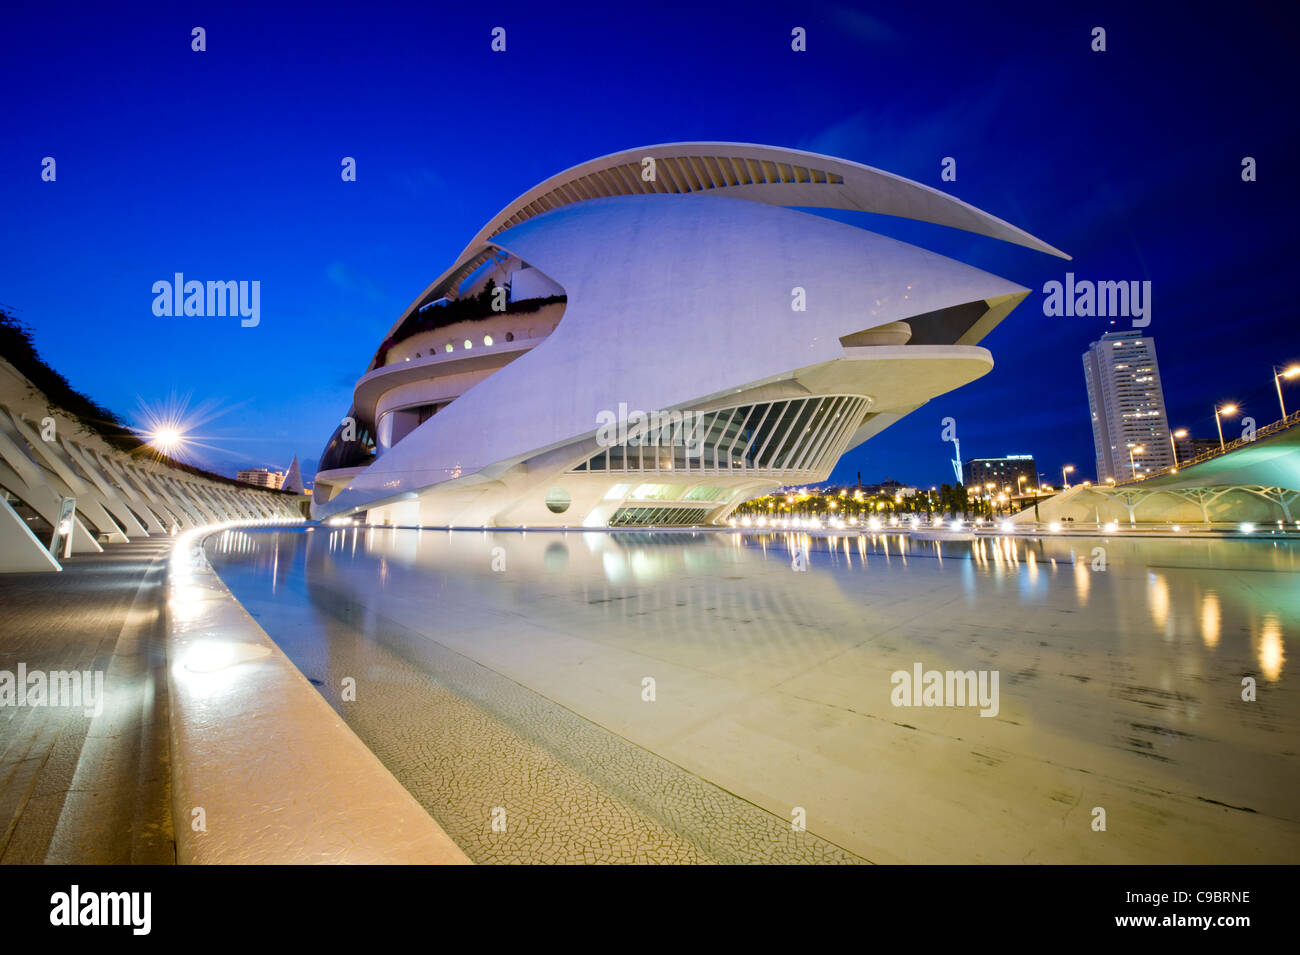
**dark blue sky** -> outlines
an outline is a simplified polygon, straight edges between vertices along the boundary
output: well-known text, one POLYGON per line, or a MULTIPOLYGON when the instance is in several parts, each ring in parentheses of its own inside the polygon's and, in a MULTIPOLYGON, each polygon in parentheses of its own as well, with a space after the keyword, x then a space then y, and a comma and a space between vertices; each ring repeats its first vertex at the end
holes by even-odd
POLYGON ((1297 215, 1296 28, 1288 14, 1242 2, 1203 15, 1187 4, 1034 5, 854 4, 597 4, 446 5, 316 4, 268 10, 228 3, 85 8, 57 3, 7 5, 2 19, 0 301, 32 327, 41 353, 78 388, 127 417, 176 395, 225 412, 197 429, 217 450, 201 449, 198 462, 227 473, 246 465, 283 467, 298 453, 308 475, 385 330, 489 218, 519 193, 567 166, 616 150, 675 140, 737 140, 798 147, 849 158, 940 187, 1074 255, 1072 263, 949 229, 864 214, 836 216, 982 267, 1035 290, 985 342, 998 363, 988 377, 930 404, 844 459, 834 477, 936 484, 952 476, 938 421, 955 416, 965 457, 1032 452, 1050 481, 1067 461, 1091 477, 1094 457, 1079 356, 1107 320, 1043 317, 1041 286, 1071 269, 1082 279, 1151 279, 1155 336, 1173 425, 1213 437, 1212 403, 1236 399, 1261 425, 1278 417, 1270 366, 1300 359, 1293 289, 1297 215), (262 324, 247 330, 232 318, 155 318, 150 286, 180 270, 193 279, 259 279, 262 324), (508 29, 508 53, 489 52, 491 27, 508 29), (790 52, 791 27, 808 28, 808 53, 790 52), (340 157, 357 157, 358 182, 340 182, 340 157), (940 183, 941 157, 956 156, 958 181, 940 183), (1242 156, 1258 159, 1258 182, 1240 181, 1242 156), (1108 52, 1090 51, 1091 27, 1107 28, 1108 52), (190 51, 191 27, 207 28, 207 53, 190 51), (42 157, 56 157, 57 182, 40 181, 42 157))

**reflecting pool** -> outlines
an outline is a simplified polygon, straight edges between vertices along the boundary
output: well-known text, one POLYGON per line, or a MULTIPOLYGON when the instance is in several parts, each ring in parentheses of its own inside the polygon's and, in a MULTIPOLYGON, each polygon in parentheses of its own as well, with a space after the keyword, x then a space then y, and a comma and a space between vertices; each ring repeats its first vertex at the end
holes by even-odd
POLYGON ((1300 722, 1294 641, 1300 630, 1300 548, 1286 541, 1091 539, 918 541, 895 535, 816 538, 707 532, 489 532, 316 527, 290 530, 230 530, 208 538, 206 552, 231 591, 381 760, 475 861, 641 862, 1300 863, 1300 722), (976 676, 997 693, 992 705, 977 705, 976 676))

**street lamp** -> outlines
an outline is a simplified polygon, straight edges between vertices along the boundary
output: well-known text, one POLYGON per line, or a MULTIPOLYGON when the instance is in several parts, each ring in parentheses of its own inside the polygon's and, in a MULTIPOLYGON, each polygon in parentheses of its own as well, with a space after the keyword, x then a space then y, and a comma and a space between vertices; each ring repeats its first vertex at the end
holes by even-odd
POLYGON ((1068 489, 1069 487, 1067 475, 1075 470, 1074 466, 1069 465, 1062 467, 1063 483, 1063 488, 1068 489))
POLYGON ((1144 453, 1145 451, 1145 447, 1141 445, 1134 446, 1130 444, 1129 447, 1129 451, 1131 470, 1131 476, 1136 478, 1136 466, 1134 460, 1134 455, 1144 453))
POLYGON ((1300 364, 1296 364, 1285 369, 1281 370, 1274 366, 1273 371, 1283 419, 1287 416, 1285 409, 1280 382, 1282 378, 1292 379, 1300 375, 1300 364))
POLYGON ((1187 437, 1188 433, 1186 429, 1179 429, 1170 433, 1171 449, 1173 453, 1173 464, 1176 469, 1178 466, 1175 438, 1181 439, 1187 437))
POLYGON ((1234 404, 1230 404, 1222 407, 1215 405, 1215 418, 1221 445, 1221 452, 1227 449, 1224 441, 1221 424, 1221 416, 1228 416, 1235 415, 1239 408, 1234 404))

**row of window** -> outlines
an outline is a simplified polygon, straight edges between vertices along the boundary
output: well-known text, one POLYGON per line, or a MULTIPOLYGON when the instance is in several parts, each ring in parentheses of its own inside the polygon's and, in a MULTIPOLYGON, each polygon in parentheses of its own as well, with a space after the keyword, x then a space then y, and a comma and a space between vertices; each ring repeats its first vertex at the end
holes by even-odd
MULTIPOLYGON (((496 342, 491 334, 483 335, 482 344, 486 347, 490 347, 496 342)), ((444 353, 451 353, 455 351, 455 345, 452 341, 444 344, 444 353)), ((462 346, 464 350, 471 350, 474 346, 473 340, 467 338, 463 342, 462 346)), ((505 336, 505 342, 513 342, 515 338, 514 332, 507 332, 505 336)), ((424 357, 423 352, 417 351, 413 357, 418 358, 424 357)), ((435 355, 436 351, 432 349, 428 352, 430 357, 435 355)), ((410 361, 412 356, 408 356, 405 360, 410 361)))

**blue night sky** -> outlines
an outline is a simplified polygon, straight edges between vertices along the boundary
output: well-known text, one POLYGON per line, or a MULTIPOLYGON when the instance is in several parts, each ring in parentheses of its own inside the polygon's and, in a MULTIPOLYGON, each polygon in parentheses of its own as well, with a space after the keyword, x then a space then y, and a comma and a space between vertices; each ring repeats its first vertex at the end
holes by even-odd
POLYGON ((936 484, 952 477, 938 422, 953 415, 965 458, 1031 452, 1050 482, 1067 462, 1091 478, 1094 457, 1079 355, 1109 324, 1105 318, 1044 318, 1042 284, 1052 278, 1152 280, 1153 323, 1172 425, 1213 437, 1213 402, 1236 399, 1261 425, 1279 416, 1270 366, 1300 359, 1293 296, 1296 221, 1296 27, 1285 13, 1237 2, 1208 18, 1181 4, 996 6, 783 4, 601 4, 591 16, 572 4, 413 5, 409 11, 368 3, 279 7, 225 3, 79 7, 56 3, 8 4, 3 15, 0 300, 33 329, 40 352, 79 389, 138 424, 138 408, 180 398, 217 415, 195 429, 207 441, 196 462, 227 474, 244 465, 284 468, 297 453, 309 478, 323 443, 348 407, 352 388, 390 324, 495 212, 532 185, 575 163, 624 148, 678 140, 735 140, 803 148, 863 162, 948 191, 1074 255, 1073 262, 936 226, 858 213, 835 217, 941 252, 1032 288, 1032 295, 984 342, 998 363, 990 375, 929 405, 843 459, 834 477, 936 484), (231 318, 155 318, 151 285, 180 270, 190 278, 261 280, 261 325, 247 329, 231 318), (808 28, 808 53, 790 51, 791 27, 808 28), (340 181, 340 157, 357 157, 358 182, 340 181), (508 29, 508 53, 489 51, 491 28, 508 29), (1241 182, 1241 157, 1258 159, 1258 182, 1241 182), (957 158, 957 182, 940 182, 941 157, 957 158), (208 52, 190 51, 191 27, 206 27, 208 52), (1108 52, 1090 51, 1090 30, 1107 28, 1108 52), (57 183, 40 181, 42 157, 56 157, 57 183))

